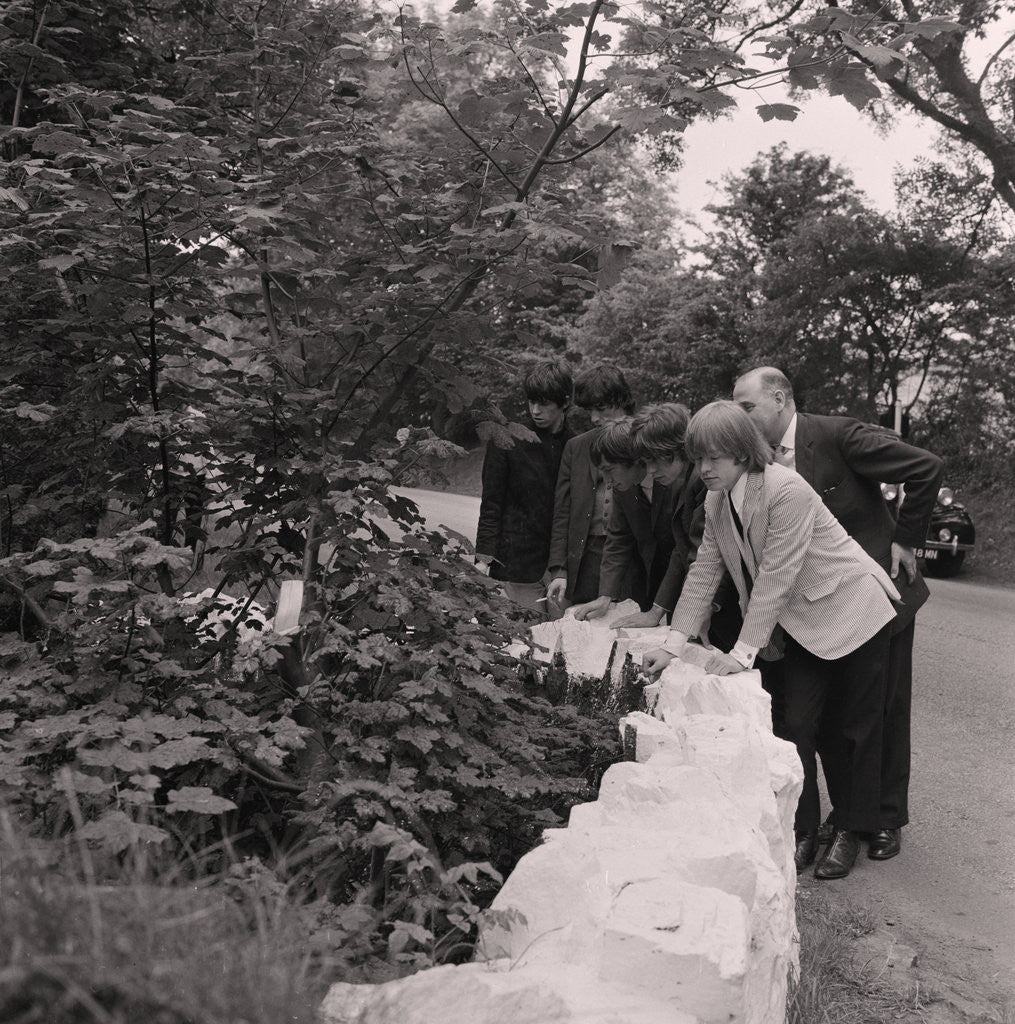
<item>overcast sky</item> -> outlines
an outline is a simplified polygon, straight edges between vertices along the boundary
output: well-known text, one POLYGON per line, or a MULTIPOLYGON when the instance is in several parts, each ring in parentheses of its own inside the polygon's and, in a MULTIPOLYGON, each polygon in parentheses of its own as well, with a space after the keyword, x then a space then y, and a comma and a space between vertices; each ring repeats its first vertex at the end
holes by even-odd
POLYGON ((732 117, 692 124, 684 134, 686 144, 684 164, 676 176, 679 205, 692 216, 717 198, 719 182, 724 173, 738 172, 751 163, 756 155, 785 140, 791 150, 805 150, 830 156, 834 163, 850 171, 856 182, 878 208, 887 211, 894 206, 893 173, 897 167, 910 167, 919 156, 933 156, 934 126, 925 119, 900 113, 889 137, 881 137, 871 122, 841 98, 817 94, 807 100, 795 122, 763 122, 754 108, 760 102, 784 102, 773 89, 762 96, 737 94, 741 105, 732 117))
MULTIPOLYGON (((835 163, 850 171, 856 182, 878 208, 887 211, 894 207, 893 174, 898 167, 909 168, 921 156, 933 156, 933 146, 938 129, 932 122, 917 115, 898 111, 888 136, 880 135, 870 120, 851 107, 842 97, 832 97, 813 90, 804 101, 789 98, 783 85, 776 83, 759 92, 733 91, 740 105, 734 116, 711 122, 698 121, 685 131, 685 163, 677 178, 680 205, 692 216, 717 198, 717 189, 708 182, 718 182, 724 173, 738 172, 750 164, 756 155, 785 140, 791 149, 829 155, 835 163), (803 108, 795 121, 763 122, 754 109, 759 103, 791 102, 803 108)), ((984 39, 967 38, 964 48, 973 76, 977 77, 989 57, 1015 29, 1015 15, 1009 13, 993 26, 984 39)), ((751 66, 761 66, 761 60, 747 54, 751 66)))

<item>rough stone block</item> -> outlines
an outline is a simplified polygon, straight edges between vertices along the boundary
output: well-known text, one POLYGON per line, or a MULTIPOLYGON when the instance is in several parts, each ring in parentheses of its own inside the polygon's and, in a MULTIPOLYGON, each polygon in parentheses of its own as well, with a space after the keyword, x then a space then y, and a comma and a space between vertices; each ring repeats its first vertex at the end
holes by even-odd
POLYGON ((764 832, 774 861, 784 872, 791 867, 793 845, 792 814, 786 814, 786 801, 778 796, 792 781, 790 756, 796 760, 797 774, 802 786, 802 769, 793 747, 780 741, 744 716, 692 715, 673 723, 672 730, 677 741, 662 748, 659 756, 662 763, 692 765, 712 771, 749 820, 764 832))
POLYGON ((716 889, 698 886, 670 878, 661 878, 627 886, 619 893, 605 927, 599 976, 606 982, 619 982, 637 976, 639 983, 681 1011, 692 1014, 708 1024, 726 1024, 745 1020, 744 985, 751 966, 751 936, 748 912, 740 900, 716 889))
POLYGON ((676 659, 661 673, 659 698, 654 713, 668 722, 678 721, 685 716, 698 714, 745 715, 760 726, 770 731, 772 726, 770 697, 761 686, 760 673, 754 670, 723 676, 710 675, 700 667, 682 659, 676 659))
POLYGON ((329 991, 319 1013, 322 1024, 512 1024, 704 1024, 699 1019, 672 1006, 645 987, 628 984, 630 978, 607 983, 586 967, 551 963, 521 967, 506 960, 490 963, 438 967, 383 985, 335 984, 329 991))
POLYGON ((656 718, 643 712, 633 712, 620 719, 619 730, 626 760, 645 762, 655 753, 676 742, 673 728, 656 718))
POLYGON ((493 960, 503 957, 548 962, 581 962, 588 957, 599 936, 601 921, 608 911, 612 897, 608 881, 591 845, 572 841, 566 830, 555 830, 555 838, 532 850, 520 860, 493 901, 492 910, 520 913, 509 926, 487 925, 482 930, 478 953, 480 959, 493 960))

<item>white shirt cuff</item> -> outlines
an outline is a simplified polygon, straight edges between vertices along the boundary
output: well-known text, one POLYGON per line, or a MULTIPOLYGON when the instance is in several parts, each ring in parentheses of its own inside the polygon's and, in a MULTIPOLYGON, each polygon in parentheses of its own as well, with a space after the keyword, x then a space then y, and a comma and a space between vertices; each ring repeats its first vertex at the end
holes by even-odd
POLYGON ((663 649, 676 656, 680 655, 688 639, 687 635, 677 630, 671 630, 666 640, 663 645, 663 649))
POLYGON ((752 668, 756 657, 759 652, 759 648, 754 647, 739 640, 728 653, 746 669, 752 668))

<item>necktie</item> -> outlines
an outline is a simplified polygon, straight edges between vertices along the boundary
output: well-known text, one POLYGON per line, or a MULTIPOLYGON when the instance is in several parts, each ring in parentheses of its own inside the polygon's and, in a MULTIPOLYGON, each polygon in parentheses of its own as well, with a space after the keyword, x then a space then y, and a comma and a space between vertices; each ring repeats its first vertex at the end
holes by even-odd
POLYGON ((775 462, 785 467, 792 468, 793 464, 792 449, 782 444, 776 444, 773 450, 773 457, 775 462))
MULTIPOLYGON (((744 539, 744 532, 742 522, 736 510, 731 496, 727 492, 727 495, 734 525, 741 538, 744 539)), ((754 582, 746 563, 741 553, 741 568, 748 595, 752 592, 754 582)))

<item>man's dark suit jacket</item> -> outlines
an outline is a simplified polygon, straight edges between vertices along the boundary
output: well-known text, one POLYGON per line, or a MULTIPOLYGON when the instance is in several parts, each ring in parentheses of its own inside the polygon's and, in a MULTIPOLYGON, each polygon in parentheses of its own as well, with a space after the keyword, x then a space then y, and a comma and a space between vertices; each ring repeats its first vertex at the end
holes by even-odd
POLYGON ((853 538, 884 568, 890 567, 892 541, 911 547, 918 547, 924 543, 943 472, 943 462, 938 456, 903 441, 881 428, 846 417, 798 413, 794 454, 796 471, 816 490, 824 503, 853 538), (905 483, 905 497, 896 522, 881 492, 880 482, 905 483))
POLYGON ((574 437, 565 445, 557 479, 554 501, 553 519, 548 564, 551 576, 566 572, 567 578, 566 598, 570 600, 588 537, 593 511, 598 473, 591 459, 591 444, 600 428, 594 428, 574 437))
POLYGON ((610 518, 601 567, 599 594, 619 601, 628 590, 644 611, 650 608, 669 562, 674 543, 672 524, 673 493, 670 487, 657 483, 653 485, 651 502, 638 485, 623 491, 614 488, 610 518))
MULTIPOLYGON (((943 473, 943 462, 938 456, 909 444, 881 428, 846 417, 798 413, 794 455, 796 471, 811 485, 845 529, 884 569, 890 568, 892 541, 913 548, 924 543, 943 473), (905 497, 896 521, 882 495, 880 482, 905 484, 905 497)), ((897 630, 908 622, 926 596, 925 585, 915 590, 902 570, 899 575, 904 603, 893 628, 897 630)))
POLYGON ((563 450, 573 434, 566 424, 557 434, 536 428, 537 441, 515 440, 513 448, 503 449, 490 442, 486 450, 482 476, 483 487, 476 545, 477 553, 494 556, 489 575, 494 579, 522 583, 540 581, 546 570, 552 525, 554 493, 563 450))
POLYGON ((674 484, 675 494, 671 516, 671 529, 674 539, 674 545, 666 572, 653 599, 654 603, 672 612, 679 597, 688 569, 695 559, 704 529, 704 500, 707 489, 691 463, 682 483, 674 484))

